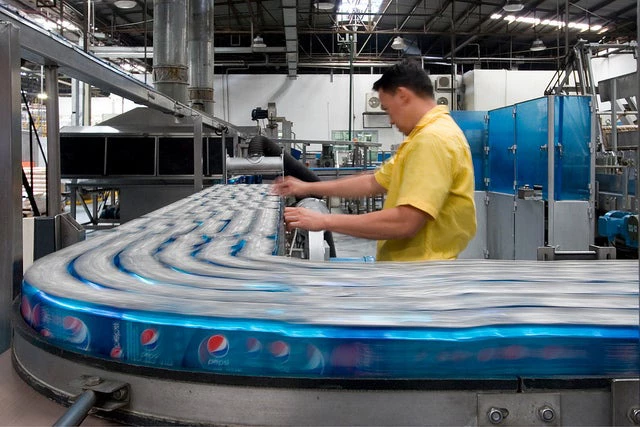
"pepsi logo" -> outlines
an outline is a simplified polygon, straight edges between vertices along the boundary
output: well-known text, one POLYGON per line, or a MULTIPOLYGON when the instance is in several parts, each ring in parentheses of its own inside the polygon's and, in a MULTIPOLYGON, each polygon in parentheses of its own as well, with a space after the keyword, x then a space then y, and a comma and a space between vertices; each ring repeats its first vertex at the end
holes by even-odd
POLYGON ((146 328, 140 335, 140 342, 144 349, 149 350, 154 350, 157 348, 159 337, 159 333, 157 329, 153 328, 146 328))
POLYGON ((41 326, 43 317, 43 311, 42 307, 38 302, 33 308, 31 314, 31 323, 34 328, 41 326))
POLYGON ((307 362, 303 369, 310 371, 319 371, 319 373, 322 373, 324 369, 324 358, 321 351, 315 346, 311 344, 308 344, 306 350, 306 358, 307 362))
POLYGON ((121 347, 117 346, 117 347, 112 348, 110 352, 110 357, 114 359, 121 359, 123 355, 123 351, 121 347))
POLYGON ((74 344, 78 344, 80 348, 87 349, 89 345, 89 331, 86 325, 83 321, 76 317, 71 316, 67 316, 63 318, 63 327, 65 332, 65 336, 66 340, 74 344))
POLYGON ((281 363, 285 363, 289 358, 290 352, 290 348, 288 344, 283 341, 276 341, 271 343, 269 347, 269 351, 275 360, 281 363))
POLYGON ((505 360, 516 360, 521 359, 527 357, 527 350, 524 346, 513 345, 507 347, 503 349, 503 353, 502 355, 505 360))
POLYGON ((23 317, 25 321, 29 324, 31 324, 31 319, 32 313, 31 306, 29 300, 26 296, 22 296, 20 309, 22 317, 23 317))
POLYGON ((206 345, 207 353, 213 357, 220 358, 226 356, 229 350, 229 343, 227 339, 224 335, 218 334, 209 337, 206 341, 206 345))
POLYGON ((217 369, 221 367, 228 366, 230 363, 230 359, 226 357, 230 348, 229 340, 223 334, 217 334, 215 335, 211 335, 205 338, 200 342, 198 350, 198 358, 201 365, 213 369, 217 369))
POLYGON ((253 337, 249 337, 246 342, 246 346, 247 354, 248 356, 253 357, 257 356, 261 353, 262 349, 262 343, 257 339, 253 337))

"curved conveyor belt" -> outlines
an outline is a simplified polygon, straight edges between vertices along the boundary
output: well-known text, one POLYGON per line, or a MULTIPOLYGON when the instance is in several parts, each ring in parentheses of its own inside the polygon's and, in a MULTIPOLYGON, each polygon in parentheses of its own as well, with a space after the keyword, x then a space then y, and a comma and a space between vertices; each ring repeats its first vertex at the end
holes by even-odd
POLYGON ((275 256, 282 252, 281 201, 262 185, 215 186, 98 236, 39 260, 25 275, 20 311, 27 324, 50 346, 105 361, 186 373, 201 372, 250 378, 419 380, 424 379, 465 380, 572 377, 620 377, 637 375, 638 329, 637 262, 618 261, 552 262, 459 260, 454 262, 353 264, 315 263, 275 256))

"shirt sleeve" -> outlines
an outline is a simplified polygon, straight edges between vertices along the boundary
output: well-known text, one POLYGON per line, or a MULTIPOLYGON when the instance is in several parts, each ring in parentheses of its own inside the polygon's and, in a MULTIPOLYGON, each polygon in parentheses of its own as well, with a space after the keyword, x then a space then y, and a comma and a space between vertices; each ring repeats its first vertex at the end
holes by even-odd
POLYGON ((447 149, 446 142, 432 133, 425 133, 418 136, 406 154, 400 186, 398 199, 396 205, 410 205, 428 214, 435 219, 442 208, 449 194, 453 181, 454 167, 451 154, 447 149))
POLYGON ((378 183, 388 191, 391 181, 392 174, 393 168, 393 164, 394 166, 396 156, 394 155, 382 164, 376 171, 374 175, 375 178, 378 183))

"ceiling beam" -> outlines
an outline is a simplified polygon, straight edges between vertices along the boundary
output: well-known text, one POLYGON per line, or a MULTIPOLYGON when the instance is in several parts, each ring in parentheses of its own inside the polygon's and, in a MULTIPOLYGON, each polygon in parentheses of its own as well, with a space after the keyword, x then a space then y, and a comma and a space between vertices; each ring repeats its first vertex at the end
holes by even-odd
POLYGON ((436 14, 435 14, 424 24, 423 29, 425 33, 428 33, 431 27, 435 21, 439 18, 441 18, 443 13, 444 13, 451 3, 451 0, 446 0, 442 6, 436 14))
POLYGON ((413 15, 416 10, 418 7, 423 1, 424 0, 416 0, 412 7, 410 11, 402 22, 398 28, 399 31, 403 29, 406 24, 413 15))
POLYGON ((387 0, 385 3, 383 10, 377 14, 376 15, 373 20, 373 24, 369 26, 369 30, 372 31, 376 29, 383 17, 385 17, 389 8, 390 7, 393 0, 387 0))
POLYGON ((237 8, 232 2, 228 2, 227 5, 229 9, 232 13, 234 16, 239 27, 242 27, 242 24, 240 14, 237 8))
MULTIPOLYGON (((461 20, 466 19, 471 13, 473 11, 480 5, 478 4, 473 4, 460 14, 458 16, 454 21, 453 26, 455 29, 459 25, 461 20)), ((459 44, 452 50, 446 54, 442 56, 445 58, 449 58, 470 43, 474 41, 479 37, 476 36, 472 36, 460 44, 459 44)))
POLYGON ((470 16, 472 12, 480 6, 480 4, 472 4, 464 11, 457 16, 454 20, 454 26, 457 27, 465 20, 470 16))
POLYGON ((257 24, 256 20, 255 22, 255 17, 251 3, 251 1, 249 0, 245 0, 245 3, 247 7, 251 21, 252 24, 257 24))
POLYGON ((265 25, 264 12, 264 6, 262 0, 256 0, 256 5, 258 20, 260 27, 264 27, 265 25))

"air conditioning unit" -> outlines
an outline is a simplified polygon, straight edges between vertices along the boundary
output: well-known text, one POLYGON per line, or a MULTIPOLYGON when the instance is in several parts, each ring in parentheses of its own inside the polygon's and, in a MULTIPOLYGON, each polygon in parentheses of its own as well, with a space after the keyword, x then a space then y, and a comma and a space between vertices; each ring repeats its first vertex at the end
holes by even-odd
POLYGON ((451 109, 452 105, 451 104, 451 93, 436 92, 434 95, 435 100, 438 105, 445 105, 451 109))
POLYGON ((377 93, 373 92, 365 94, 365 112, 383 112, 380 100, 377 93))
POLYGON ((440 91, 443 90, 450 90, 452 87, 452 81, 451 76, 443 75, 439 76, 435 76, 435 89, 440 91))

